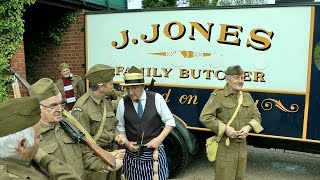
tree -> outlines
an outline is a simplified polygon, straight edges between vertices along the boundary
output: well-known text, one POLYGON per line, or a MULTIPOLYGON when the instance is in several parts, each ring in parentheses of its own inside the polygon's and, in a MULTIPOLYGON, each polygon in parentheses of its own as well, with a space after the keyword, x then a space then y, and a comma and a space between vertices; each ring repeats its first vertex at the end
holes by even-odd
POLYGON ((240 5, 255 5, 262 4, 266 4, 269 2, 266 0, 219 0, 217 3, 218 6, 225 6, 240 5))
POLYGON ((190 7, 197 7, 212 6, 216 6, 218 0, 189 0, 189 3, 190 7))
POLYGON ((154 8, 169 7, 176 7, 177 5, 176 0, 142 0, 142 8, 146 9, 150 8, 154 8))

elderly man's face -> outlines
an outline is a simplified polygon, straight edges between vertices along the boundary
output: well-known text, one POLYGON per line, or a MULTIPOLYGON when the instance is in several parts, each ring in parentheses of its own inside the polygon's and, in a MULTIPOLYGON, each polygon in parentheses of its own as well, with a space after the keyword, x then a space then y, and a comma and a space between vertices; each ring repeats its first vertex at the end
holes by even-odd
POLYGON ((62 110, 63 112, 62 98, 60 92, 58 95, 54 96, 51 97, 45 100, 41 101, 41 120, 42 120, 48 123, 59 123, 62 119, 62 110))
POLYGON ((70 69, 68 68, 64 68, 66 69, 61 70, 61 75, 66 78, 70 76, 70 69))
POLYGON ((226 79, 230 88, 235 92, 239 92, 242 88, 244 83, 244 75, 236 75, 230 76, 229 74, 226 79))
POLYGON ((41 139, 42 139, 41 133, 40 122, 39 122, 33 126, 35 134, 34 137, 34 146, 30 148, 28 148, 30 160, 32 160, 36 154, 39 148, 41 139))
POLYGON ((132 86, 127 86, 125 87, 129 97, 134 101, 135 101, 139 100, 142 95, 144 88, 144 86, 142 85, 134 85, 132 86))

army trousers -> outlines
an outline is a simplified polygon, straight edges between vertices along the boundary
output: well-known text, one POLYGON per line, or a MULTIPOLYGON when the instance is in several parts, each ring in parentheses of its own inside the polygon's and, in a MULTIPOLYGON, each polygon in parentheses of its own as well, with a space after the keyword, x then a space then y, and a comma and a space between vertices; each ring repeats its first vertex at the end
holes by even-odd
POLYGON ((226 139, 225 137, 221 139, 221 140, 218 147, 216 160, 215 163, 215 180, 244 180, 246 172, 247 154, 247 146, 246 141, 241 142, 237 142, 230 140, 230 144, 228 147, 226 144, 226 139))

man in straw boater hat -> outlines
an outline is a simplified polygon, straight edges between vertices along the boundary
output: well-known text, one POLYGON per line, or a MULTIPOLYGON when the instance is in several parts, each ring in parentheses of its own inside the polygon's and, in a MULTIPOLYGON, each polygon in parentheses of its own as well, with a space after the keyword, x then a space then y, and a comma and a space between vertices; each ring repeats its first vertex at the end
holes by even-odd
POLYGON ((42 140, 39 119, 40 121, 40 108, 38 99, 29 97, 22 97, 24 98, 11 99, 4 102, 0 103, 0 180, 15 179, 39 179, 43 180, 50 179, 62 179, 79 180, 81 179, 74 170, 73 168, 68 165, 63 163, 53 156, 45 153, 39 147, 40 140, 42 140))
POLYGON ((247 148, 246 139, 251 128, 256 133, 260 133, 263 129, 261 125, 261 116, 249 92, 241 92, 244 82, 244 73, 240 66, 229 66, 225 72, 226 76, 226 84, 223 89, 219 89, 214 91, 205 105, 199 117, 202 123, 216 134, 219 141, 215 164, 215 180, 241 180, 245 179, 247 158, 247 148))
POLYGON ((108 175, 109 171, 113 171, 119 169, 122 165, 122 160, 117 160, 116 163, 117 168, 113 169, 104 162, 98 157, 93 154, 93 152, 83 145, 71 138, 64 129, 62 129, 59 123, 62 119, 68 117, 63 117, 62 110, 63 112, 63 106, 61 94, 52 80, 48 78, 42 78, 35 83, 30 87, 29 92, 30 96, 35 97, 40 101, 41 115, 41 120, 40 122, 43 139, 40 144, 40 147, 46 152, 53 155, 62 161, 68 164, 73 167, 78 174, 84 179, 94 179, 92 180, 101 179, 106 179, 108 175))
POLYGON ((152 180, 150 179, 159 180, 157 179, 163 180, 168 178, 169 174, 166 156, 162 142, 175 126, 175 120, 164 99, 160 94, 153 92, 144 90, 144 77, 140 70, 133 66, 128 71, 124 76, 124 83, 120 84, 120 85, 124 86, 128 94, 122 98, 119 102, 116 115, 119 121, 117 128, 121 132, 123 136, 127 138, 124 144, 128 151, 125 156, 123 169, 124 175, 127 180, 152 180))
POLYGON ((79 99, 85 92, 85 87, 84 82, 81 78, 80 76, 72 74, 70 68, 70 66, 66 63, 60 63, 59 68, 61 76, 56 82, 57 87, 62 95, 63 103, 66 103, 66 110, 71 111, 77 99, 79 99))
MULTIPOLYGON (((85 76, 89 82, 90 89, 77 101, 72 111, 72 115, 79 121, 86 130, 93 138, 99 146, 108 151, 113 151, 117 154, 117 157, 123 158, 125 151, 125 149, 117 150, 118 146, 117 143, 122 143, 121 137, 116 143, 115 138, 119 133, 116 127, 118 121, 115 116, 114 109, 112 106, 113 94, 114 93, 113 78, 115 74, 115 69, 107 65, 101 64, 97 64, 90 68, 88 72, 85 76)), ((121 173, 119 170, 117 174, 115 172, 109 173, 108 179, 119 179, 121 173)))

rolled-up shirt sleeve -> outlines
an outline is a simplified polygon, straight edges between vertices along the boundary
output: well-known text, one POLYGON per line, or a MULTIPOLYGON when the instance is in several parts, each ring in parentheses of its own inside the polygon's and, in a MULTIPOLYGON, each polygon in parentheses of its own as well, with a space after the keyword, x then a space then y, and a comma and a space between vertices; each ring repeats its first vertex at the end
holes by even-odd
POLYGON ((174 127, 176 126, 175 121, 171 112, 168 106, 167 105, 166 101, 164 99, 160 94, 156 93, 155 98, 155 102, 157 111, 161 118, 162 122, 164 122, 166 126, 167 125, 174 127))
POLYGON ((118 120, 118 125, 116 126, 118 130, 118 131, 123 132, 125 131, 124 113, 124 102, 123 98, 119 101, 116 113, 116 116, 118 120))

